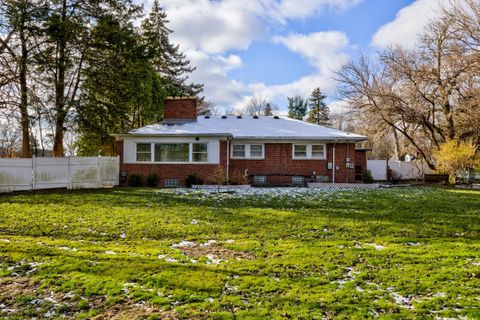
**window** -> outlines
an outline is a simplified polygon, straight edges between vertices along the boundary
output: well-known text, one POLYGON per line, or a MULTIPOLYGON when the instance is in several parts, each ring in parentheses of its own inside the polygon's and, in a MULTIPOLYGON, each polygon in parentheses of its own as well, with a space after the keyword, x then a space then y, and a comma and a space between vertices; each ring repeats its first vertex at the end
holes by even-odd
POLYGON ((293 147, 293 151, 292 153, 293 159, 326 159, 326 145, 324 144, 294 144, 293 147))
POLYGON ((321 145, 312 145, 311 148, 311 156, 312 158, 323 159, 325 158, 325 145, 323 144, 319 144, 321 145))
POLYGON ((304 185, 304 177, 302 176, 293 176, 292 179, 292 184, 295 185, 304 185))
POLYGON ((307 146, 305 145, 294 145, 294 158, 307 158, 307 146))
POLYGON ((192 145, 192 161, 195 162, 207 162, 208 160, 208 151, 207 144, 205 143, 195 143, 193 144, 192 145))
POLYGON ((232 156, 234 157, 241 158, 245 158, 245 145, 233 145, 232 148, 232 156))
POLYGON ((256 175, 253 180, 254 184, 258 185, 261 184, 266 184, 266 176, 262 176, 256 175))
POLYGON ((263 158, 263 145, 259 144, 260 145, 250 145, 250 157, 253 158, 263 158))
POLYGON ((151 144, 149 143, 137 143, 136 146, 136 161, 142 162, 151 161, 151 144))
POLYGON ((189 143, 181 143, 179 144, 155 144, 155 162, 189 162, 189 143))
POLYGON ((165 179, 165 187, 179 187, 180 183, 179 185, 179 180, 177 179, 165 179))

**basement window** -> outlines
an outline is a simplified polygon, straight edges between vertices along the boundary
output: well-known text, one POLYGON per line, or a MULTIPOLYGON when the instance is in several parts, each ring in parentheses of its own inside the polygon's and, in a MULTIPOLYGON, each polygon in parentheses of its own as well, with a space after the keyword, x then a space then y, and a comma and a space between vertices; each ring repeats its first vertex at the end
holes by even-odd
POLYGON ((303 176, 293 176, 292 179, 292 184, 295 185, 302 185, 303 187, 305 180, 303 176))
POLYGON ((266 176, 262 175, 255 175, 253 181, 254 179, 253 183, 256 185, 261 185, 266 184, 267 179, 266 176))
POLYGON ((151 144, 149 143, 137 143, 136 146, 136 161, 143 162, 149 162, 152 160, 151 157, 151 144))
POLYGON ((180 186, 179 181, 178 179, 165 179, 165 187, 178 187, 180 186))

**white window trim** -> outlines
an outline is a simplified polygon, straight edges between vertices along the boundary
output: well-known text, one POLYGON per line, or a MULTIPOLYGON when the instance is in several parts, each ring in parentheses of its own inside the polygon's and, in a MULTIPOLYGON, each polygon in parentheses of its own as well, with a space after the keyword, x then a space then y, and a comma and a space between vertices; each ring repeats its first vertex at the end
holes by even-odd
POLYGON ((292 159, 297 160, 326 160, 326 144, 322 143, 305 144, 301 143, 293 143, 292 146, 292 159), (323 157, 313 157, 312 154, 312 145, 323 145, 323 157), (295 156, 295 145, 305 145, 306 147, 306 157, 301 157, 295 156))
POLYGON ((135 142, 135 161, 132 163, 139 164, 208 164, 209 154, 209 142, 164 142, 166 143, 158 142, 135 142), (170 161, 166 162, 160 161, 155 161, 155 144, 189 144, 189 161, 170 161), (193 160, 193 148, 192 144, 197 144, 199 143, 203 143, 207 145, 207 161, 197 162, 193 160), (138 144, 147 144, 150 143, 151 147, 151 157, 150 161, 137 161, 136 159, 137 152, 137 148, 138 144))
POLYGON ((252 143, 248 144, 244 143, 232 143, 230 155, 231 160, 232 159, 236 159, 255 160, 264 160, 265 158, 265 145, 262 143, 252 143), (245 156, 243 157, 234 156, 233 153, 234 145, 244 145, 245 147, 245 156), (261 145, 262 147, 262 156, 251 156, 251 145, 261 145))

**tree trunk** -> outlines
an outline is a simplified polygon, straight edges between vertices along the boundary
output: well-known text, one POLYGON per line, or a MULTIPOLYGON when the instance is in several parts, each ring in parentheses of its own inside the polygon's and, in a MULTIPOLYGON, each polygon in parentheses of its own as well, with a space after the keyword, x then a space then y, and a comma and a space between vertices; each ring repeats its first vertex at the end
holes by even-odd
POLYGON ((20 95, 20 103, 19 107, 21 116, 22 140, 22 158, 31 158, 30 141, 30 121, 28 113, 28 97, 27 74, 27 60, 28 56, 27 43, 25 36, 25 32, 23 22, 20 25, 19 35, 21 44, 21 55, 19 58, 19 73, 20 95))
POLYGON ((396 129, 397 128, 392 128, 393 135, 394 139, 394 155, 396 160, 399 161, 401 156, 401 152, 399 140, 398 133, 396 129))
POLYGON ((64 157, 64 148, 63 144, 64 132, 63 128, 65 117, 65 84, 66 62, 66 38, 65 25, 67 18, 67 5, 66 0, 62 0, 62 5, 61 20, 62 22, 60 38, 58 42, 58 66, 55 86, 56 90, 55 111, 56 111, 55 128, 55 133, 53 149, 53 157, 64 157))

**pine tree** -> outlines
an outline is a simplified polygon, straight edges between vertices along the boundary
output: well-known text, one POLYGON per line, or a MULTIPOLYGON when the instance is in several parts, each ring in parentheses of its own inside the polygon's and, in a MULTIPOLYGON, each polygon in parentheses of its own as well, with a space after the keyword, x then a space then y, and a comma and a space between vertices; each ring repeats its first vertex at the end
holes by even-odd
POLYGON ((170 95, 183 96, 195 96, 203 91, 203 85, 197 84, 187 84, 188 75, 196 69, 190 66, 190 61, 186 59, 185 54, 180 51, 179 46, 171 43, 169 37, 173 31, 167 27, 168 22, 166 13, 159 5, 158 1, 154 0, 149 16, 141 23, 142 36, 146 49, 147 53, 150 58, 155 70, 163 77, 169 80, 173 86, 169 88, 170 95))
POLYGON ((318 125, 329 126, 329 109, 324 100, 326 97, 321 92, 320 88, 316 88, 312 93, 309 102, 309 107, 310 109, 308 113, 307 122, 313 123, 318 125))
POLYGON ((306 115, 308 107, 308 101, 302 97, 298 95, 297 95, 293 97, 287 97, 288 101, 288 107, 289 111, 288 113, 288 117, 299 120, 303 120, 303 119, 306 115))

